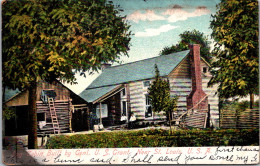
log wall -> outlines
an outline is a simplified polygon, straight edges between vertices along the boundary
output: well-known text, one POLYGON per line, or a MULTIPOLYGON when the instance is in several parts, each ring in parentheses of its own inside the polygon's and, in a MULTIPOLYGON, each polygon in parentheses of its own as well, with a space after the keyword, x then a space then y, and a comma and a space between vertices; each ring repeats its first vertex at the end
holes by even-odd
POLYGON ((117 93, 106 100, 105 103, 108 104, 108 114, 110 121, 111 124, 118 124, 120 122, 121 114, 120 96, 120 92, 117 93))
POLYGON ((184 59, 178 67, 169 74, 169 77, 174 78, 191 78, 190 67, 189 59, 187 58, 185 59, 184 59))
MULTIPOLYGON (((179 115, 188 110, 187 109, 187 104, 186 97, 190 94, 192 86, 189 61, 186 59, 174 70, 170 73, 168 77, 170 84, 171 96, 179 96, 178 105, 177 103, 179 115)), ((152 119, 150 118, 145 118, 145 94, 147 94, 148 87, 144 87, 143 82, 148 80, 141 80, 143 81, 130 82, 129 85, 131 111, 135 113, 136 117, 140 120, 147 119, 152 119)), ((217 90, 217 85, 212 87, 208 87, 207 85, 211 77, 209 72, 203 74, 203 67, 209 67, 204 61, 201 61, 202 81, 202 87, 205 93, 209 94, 208 99, 208 103, 210 104, 210 108, 211 122, 214 127, 219 127, 219 110, 218 106, 219 100, 218 96, 214 94, 217 90)), ((153 118, 162 119, 166 117, 161 113, 153 116, 155 117, 153 118)))
POLYGON ((134 82, 129 83, 129 90, 130 98, 129 97, 130 104, 130 108, 132 113, 133 111, 135 115, 138 120, 147 120, 160 119, 164 119, 165 117, 163 114, 163 112, 159 113, 154 113, 153 111, 153 116, 151 117, 145 118, 146 104, 146 99, 145 97, 148 93, 148 87, 145 87, 144 85, 144 81, 148 81, 152 82, 153 80, 151 79, 149 80, 145 80, 134 82))
MULTIPOLYGON (((187 111, 187 97, 190 93, 192 89, 192 80, 190 74, 190 67, 188 60, 184 60, 186 61, 183 61, 183 65, 179 65, 169 76, 170 87, 171 91, 171 96, 178 96, 179 98, 177 106, 178 106, 178 114, 182 114, 183 112, 187 111)), ((207 94, 209 94, 208 99, 208 104, 210 104, 210 108, 211 122, 214 127, 219 127, 219 106, 218 108, 219 99, 217 95, 215 95, 215 92, 217 92, 217 84, 212 87, 208 87, 208 83, 211 77, 210 73, 209 72, 203 73, 203 67, 208 67, 206 63, 205 62, 201 60, 202 81, 202 87, 203 91, 207 94)))
MULTIPOLYGON (((61 133, 62 132, 69 132, 70 123, 70 119, 69 113, 70 109, 69 100, 55 100, 55 107, 59 125, 61 133)), ((39 130, 38 128, 38 133, 43 133, 41 132, 49 133, 53 133, 53 126, 52 124, 50 112, 48 104, 44 103, 41 101, 37 101, 37 113, 45 113, 46 121, 46 126, 44 126, 42 130, 39 130)))
MULTIPOLYGON (((56 93, 57 97, 54 99, 59 100, 66 100, 70 97, 70 93, 69 90, 60 83, 57 81, 56 81, 51 84, 43 81, 39 81, 37 84, 36 99, 37 101, 41 101, 40 97, 41 95, 41 91, 45 89, 54 89, 56 93)), ((7 106, 17 106, 28 105, 28 95, 29 95, 28 91, 23 91, 15 96, 10 100, 7 102, 6 103, 7 106)))
POLYGON ((139 81, 137 82, 133 82, 129 83, 130 102, 131 107, 131 111, 134 112, 135 115, 137 119, 145 119, 145 98, 144 93, 147 93, 147 89, 144 89, 143 85, 143 81, 139 81))
POLYGON ((51 84, 43 81, 41 81, 37 83, 37 101, 38 101, 42 100, 40 99, 41 91, 45 89, 53 89, 56 93, 57 96, 56 96, 55 100, 68 100, 69 97, 70 99, 70 93, 68 89, 64 87, 61 83, 57 82, 56 81, 51 84))

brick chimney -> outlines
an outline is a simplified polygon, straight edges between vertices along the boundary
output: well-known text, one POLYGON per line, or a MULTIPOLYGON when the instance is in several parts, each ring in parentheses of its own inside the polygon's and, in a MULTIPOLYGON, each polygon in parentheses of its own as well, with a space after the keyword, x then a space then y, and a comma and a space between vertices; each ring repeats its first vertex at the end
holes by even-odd
POLYGON ((208 97, 207 97, 199 104, 195 107, 194 107, 204 96, 205 98, 206 94, 202 89, 202 78, 201 74, 200 57, 200 45, 198 44, 192 44, 194 45, 189 45, 190 51, 190 59, 191 69, 192 85, 192 89, 191 93, 187 96, 187 109, 189 109, 193 107, 196 109, 208 109, 208 97))

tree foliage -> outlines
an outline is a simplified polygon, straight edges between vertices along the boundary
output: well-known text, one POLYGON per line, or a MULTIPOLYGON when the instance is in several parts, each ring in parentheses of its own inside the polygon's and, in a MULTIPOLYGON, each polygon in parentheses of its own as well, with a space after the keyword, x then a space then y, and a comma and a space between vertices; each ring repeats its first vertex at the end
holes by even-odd
POLYGON ((39 1, 35 0, 23 1, 13 0, 15 1, 3 1, 3 70, 4 84, 22 89, 28 87, 32 81, 45 80, 49 81, 58 78, 62 80, 75 83, 74 72, 84 72, 88 70, 97 70, 102 62, 113 62, 117 60, 121 54, 127 55, 130 38, 129 26, 124 21, 124 17, 119 16, 119 11, 115 8, 113 4, 109 4, 104 0, 95 1, 91 0, 84 1, 82 0, 43 0, 39 1))
POLYGON ((212 16, 212 20, 210 26, 213 31, 212 36, 216 42, 215 49, 216 62, 213 63, 212 68, 218 69, 213 71, 213 76, 208 85, 219 84, 218 91, 220 97, 228 98, 238 96, 242 97, 251 94, 256 93, 258 89, 259 77, 259 72, 258 68, 259 64, 258 59, 258 33, 259 35, 258 26, 258 0, 222 0, 217 6, 217 13, 212 16))
POLYGON ((125 17, 120 16, 118 6, 115 7, 111 2, 107 3, 106 0, 101 0, 97 1, 91 0, 28 0, 24 1, 14 0, 5 0, 2 6, 3 33, 2 41, 3 55, 2 59, 3 67, 3 85, 13 88, 19 88, 19 90, 29 90, 29 113, 28 142, 28 148, 37 148, 37 132, 36 99, 36 83, 40 80, 51 82, 57 79, 68 82, 75 83, 76 80, 74 74, 77 72, 84 72, 90 70, 96 70, 101 67, 101 63, 114 62, 122 55, 127 55, 130 40, 131 32, 129 32, 129 25, 124 21, 125 17))
POLYGON ((11 120, 10 119, 15 117, 16 116, 14 108, 10 107, 12 108, 5 106, 7 105, 3 105, 2 111, 3 110, 2 118, 7 120, 11 120))
POLYGON ((159 113, 160 112, 164 112, 168 118, 171 126, 171 121, 173 112, 176 111, 177 107, 177 103, 178 97, 175 97, 171 98, 170 93, 170 86, 168 81, 162 79, 160 76, 159 70, 156 64, 155 65, 155 80, 153 81, 148 89, 148 96, 151 101, 152 108, 153 112, 159 113))
POLYGON ((210 42, 209 42, 207 37, 204 35, 205 34, 194 29, 193 31, 185 31, 181 34, 179 35, 181 39, 178 43, 178 44, 170 46, 170 47, 168 46, 163 49, 160 54, 162 55, 166 55, 168 54, 186 50, 189 49, 188 46, 190 44, 200 44, 201 49, 200 50, 201 56, 209 62, 211 61, 211 56, 212 58, 210 51, 210 45, 209 47, 210 42))
POLYGON ((151 105, 152 105, 153 112, 157 112, 157 113, 162 111, 165 112, 167 111, 167 106, 168 104, 166 99, 170 98, 170 88, 169 83, 165 80, 163 80, 160 76, 159 71, 157 65, 155 65, 155 80, 153 81, 148 89, 148 96, 151 101, 151 105))

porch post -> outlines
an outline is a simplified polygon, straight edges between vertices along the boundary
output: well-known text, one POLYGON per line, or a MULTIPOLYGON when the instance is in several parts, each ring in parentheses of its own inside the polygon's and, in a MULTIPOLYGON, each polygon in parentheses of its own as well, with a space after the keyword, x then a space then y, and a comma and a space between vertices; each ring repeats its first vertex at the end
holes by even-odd
POLYGON ((101 108, 102 110, 101 105, 102 107, 101 101, 99 104, 100 110, 99 108, 100 120, 100 124, 102 124, 102 113, 101 108))
POLYGON ((125 86, 127 98, 127 103, 126 101, 127 106, 126 104, 127 110, 126 112, 127 116, 126 114, 127 120, 127 124, 129 121, 130 114, 131 112, 130 99, 130 95, 129 84, 126 84, 125 86))

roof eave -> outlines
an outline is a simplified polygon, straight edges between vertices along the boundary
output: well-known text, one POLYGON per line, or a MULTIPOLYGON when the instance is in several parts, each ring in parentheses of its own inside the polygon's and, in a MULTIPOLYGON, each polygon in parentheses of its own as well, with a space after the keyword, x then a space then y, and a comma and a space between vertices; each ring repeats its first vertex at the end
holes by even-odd
POLYGON ((113 95, 122 89, 123 89, 123 84, 121 84, 119 85, 112 90, 105 94, 101 96, 97 99, 92 102, 94 104, 99 103, 97 102, 101 102, 113 95))
POLYGON ((8 103, 9 102, 18 96, 23 93, 26 93, 26 91, 23 91, 19 92, 4 102, 4 104, 8 103))

